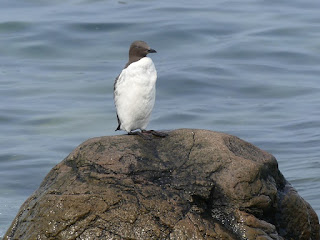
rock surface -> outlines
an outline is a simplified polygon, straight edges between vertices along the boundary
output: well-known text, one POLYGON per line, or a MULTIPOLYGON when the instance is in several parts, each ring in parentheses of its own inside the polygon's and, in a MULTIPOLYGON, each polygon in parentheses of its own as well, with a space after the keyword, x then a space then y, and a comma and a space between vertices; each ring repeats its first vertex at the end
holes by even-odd
POLYGON ((131 239, 304 239, 319 239, 319 219, 308 203, 304 201, 284 178, 278 169, 277 161, 273 156, 236 137, 221 133, 203 130, 181 129, 170 132, 168 137, 163 139, 154 137, 153 140, 145 140, 138 136, 118 136, 94 138, 88 140, 79 146, 65 159, 50 171, 38 190, 23 204, 17 216, 3 239, 131 239))

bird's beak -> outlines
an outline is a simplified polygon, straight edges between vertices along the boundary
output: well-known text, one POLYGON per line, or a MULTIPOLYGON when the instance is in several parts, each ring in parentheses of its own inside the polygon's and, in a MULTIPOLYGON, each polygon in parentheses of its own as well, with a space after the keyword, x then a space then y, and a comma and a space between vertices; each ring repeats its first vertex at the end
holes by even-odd
POLYGON ((156 50, 152 49, 150 49, 149 48, 148 53, 157 53, 156 50))

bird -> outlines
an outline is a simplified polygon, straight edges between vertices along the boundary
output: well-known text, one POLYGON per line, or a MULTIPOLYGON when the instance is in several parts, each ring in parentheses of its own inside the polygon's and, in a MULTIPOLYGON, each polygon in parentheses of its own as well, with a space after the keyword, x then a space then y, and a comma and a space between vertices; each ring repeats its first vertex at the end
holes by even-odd
POLYGON ((129 59, 124 68, 115 80, 114 87, 114 101, 116 109, 118 124, 118 126, 115 131, 120 130, 124 130, 130 135, 139 135, 144 138, 150 139, 150 134, 160 137, 164 137, 168 134, 152 130, 147 131, 146 128, 149 122, 155 101, 156 90, 157 72, 154 64, 151 58, 146 56, 150 53, 156 53, 157 51, 153 49, 144 41, 133 41, 130 46, 129 53, 129 59))

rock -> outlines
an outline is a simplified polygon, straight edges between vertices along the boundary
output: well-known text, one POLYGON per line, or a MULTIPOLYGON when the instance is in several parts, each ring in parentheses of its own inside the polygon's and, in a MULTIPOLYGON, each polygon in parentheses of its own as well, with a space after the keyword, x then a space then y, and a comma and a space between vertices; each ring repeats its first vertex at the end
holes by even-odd
POLYGON ((138 136, 127 135, 95 138, 88 140, 79 146, 65 159, 50 171, 38 190, 24 203, 3 239, 88 239, 262 239, 319 239, 319 219, 308 203, 304 201, 280 173, 276 159, 271 155, 236 137, 221 133, 203 130, 181 129, 170 132, 168 137, 145 140, 138 136))

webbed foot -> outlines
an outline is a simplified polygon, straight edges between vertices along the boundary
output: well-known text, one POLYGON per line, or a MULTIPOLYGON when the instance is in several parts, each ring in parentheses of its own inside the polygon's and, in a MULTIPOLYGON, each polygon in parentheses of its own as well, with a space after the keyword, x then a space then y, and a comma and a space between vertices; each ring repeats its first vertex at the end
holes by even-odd
POLYGON ((136 131, 134 132, 128 132, 128 135, 137 135, 141 137, 146 140, 151 140, 152 138, 152 137, 149 133, 145 133, 141 131, 142 132, 136 131))
POLYGON ((143 130, 140 132, 145 133, 149 133, 150 135, 150 133, 155 136, 158 137, 159 137, 163 138, 168 136, 168 134, 166 133, 153 130, 143 130))

